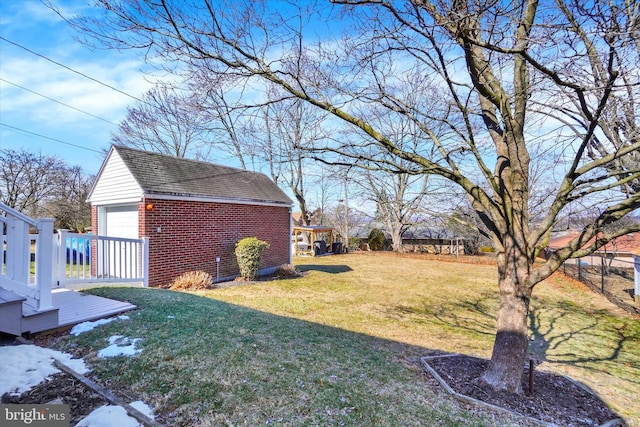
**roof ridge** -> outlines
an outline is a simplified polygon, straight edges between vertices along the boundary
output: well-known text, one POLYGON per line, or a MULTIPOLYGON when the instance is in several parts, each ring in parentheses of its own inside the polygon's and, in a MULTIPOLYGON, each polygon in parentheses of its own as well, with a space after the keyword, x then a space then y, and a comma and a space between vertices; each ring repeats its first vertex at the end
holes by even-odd
POLYGON ((154 156, 164 157, 172 160, 173 161, 181 161, 195 163, 208 166, 214 166, 231 170, 255 174, 259 174, 264 175, 264 173, 236 167, 226 165, 218 163, 214 163, 207 161, 175 156, 168 154, 144 150, 130 147, 122 145, 112 145, 117 152, 121 149, 128 151, 133 151, 142 154, 154 156))

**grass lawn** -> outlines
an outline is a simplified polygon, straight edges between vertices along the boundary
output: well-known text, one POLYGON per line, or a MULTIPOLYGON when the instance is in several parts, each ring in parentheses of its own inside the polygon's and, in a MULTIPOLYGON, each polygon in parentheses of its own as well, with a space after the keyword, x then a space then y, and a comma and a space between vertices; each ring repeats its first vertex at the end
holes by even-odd
MULTIPOLYGON (((305 272, 304 277, 224 288, 191 294, 141 288, 99 288, 90 292, 139 305, 129 321, 114 322, 77 337, 68 337, 59 344, 61 349, 81 353, 93 367, 93 372, 110 387, 125 389, 135 398, 140 397, 171 417, 164 421, 171 425, 338 425, 353 426, 464 425, 510 425, 516 421, 482 410, 469 411, 428 384, 432 383, 419 367, 419 357, 443 351, 488 357, 491 351, 498 303, 495 267, 404 258, 388 254, 375 254, 296 259, 298 269, 305 272), (130 358, 96 359, 95 353, 108 345, 108 337, 117 334, 141 339, 142 354, 130 358)), ((640 382, 640 322, 579 285, 556 276, 535 288, 531 318, 532 324, 531 349, 543 362, 538 368, 568 374, 594 390, 633 425, 640 422, 640 404, 637 399, 640 382)))

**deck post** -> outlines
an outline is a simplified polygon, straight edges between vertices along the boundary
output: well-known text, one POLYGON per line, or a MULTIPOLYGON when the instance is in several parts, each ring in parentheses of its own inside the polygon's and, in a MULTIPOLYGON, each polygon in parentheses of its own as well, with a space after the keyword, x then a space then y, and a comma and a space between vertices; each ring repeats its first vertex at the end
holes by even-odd
POLYGON ((54 219, 46 218, 37 221, 38 237, 36 244, 36 286, 38 293, 38 310, 47 310, 53 308, 52 297, 53 258, 50 251, 52 250, 54 236, 53 231, 54 219))
POLYGON ((30 249, 29 244, 29 224, 19 217, 14 215, 7 215, 7 240, 6 263, 6 276, 14 281, 27 285, 29 281, 30 249))
POLYGON ((66 282, 67 256, 66 252, 67 244, 67 234, 69 230, 62 229, 58 229, 57 244, 57 253, 58 251, 56 270, 57 283, 62 287, 66 287, 66 282))
POLYGON ((58 234, 56 234, 52 237, 51 246, 51 260, 52 264, 51 273, 51 282, 53 287, 57 287, 59 284, 58 268, 59 260, 58 255, 59 257, 59 245, 58 234))
POLYGON ((141 274, 143 279, 143 287, 149 287, 149 237, 142 237, 143 242, 142 243, 142 263, 139 274, 141 274))

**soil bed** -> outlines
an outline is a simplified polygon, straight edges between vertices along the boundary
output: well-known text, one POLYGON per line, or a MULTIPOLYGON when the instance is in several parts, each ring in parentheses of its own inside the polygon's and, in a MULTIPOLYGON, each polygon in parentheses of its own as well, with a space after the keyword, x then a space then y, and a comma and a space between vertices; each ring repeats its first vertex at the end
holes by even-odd
POLYGON ((105 398, 89 389, 76 379, 71 376, 64 373, 59 373, 53 375, 48 379, 34 387, 30 390, 19 395, 11 395, 7 393, 1 396, 0 403, 7 404, 46 404, 51 402, 69 404, 70 425, 75 425, 82 419, 94 410, 109 403, 105 398))
POLYGON ((479 380, 489 361, 468 356, 457 356, 441 357, 425 360, 455 392, 510 411, 551 424, 570 427, 577 426, 599 426, 620 417, 614 412, 599 398, 565 377, 540 371, 534 370, 534 387, 532 396, 527 395, 529 370, 525 369, 523 381, 523 389, 525 393, 521 395, 495 390, 479 380))

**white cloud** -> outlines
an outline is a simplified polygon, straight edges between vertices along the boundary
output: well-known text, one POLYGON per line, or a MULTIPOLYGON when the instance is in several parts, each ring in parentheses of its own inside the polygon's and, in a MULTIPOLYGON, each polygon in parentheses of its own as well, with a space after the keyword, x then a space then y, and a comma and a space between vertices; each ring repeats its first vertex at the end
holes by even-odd
MULTIPOLYGON (((38 0, 17 2, 0 2, 0 35, 11 42, 0 40, 0 78, 29 90, 22 89, 0 80, 0 121, 6 126, 0 126, 0 149, 24 149, 63 158, 70 165, 79 164, 90 173, 95 173, 101 161, 88 151, 69 150, 69 146, 61 141, 99 151, 109 145, 111 132, 117 129, 116 125, 126 117, 126 108, 136 102, 133 98, 105 86, 101 82, 138 98, 153 85, 141 70, 145 68, 144 60, 132 52, 94 51, 76 41, 74 32, 62 18, 38 0), (54 140, 33 135, 34 133, 54 140), (90 116, 99 116, 102 120, 90 116), (84 77, 79 72, 91 78, 84 77)), ((66 17, 80 13, 91 14, 94 10, 83 0, 56 0, 56 5, 66 17)))
POLYGON ((27 113, 29 117, 44 123, 68 123, 78 120, 87 120, 87 116, 75 110, 47 99, 47 97, 111 121, 122 120, 126 113, 126 107, 134 103, 133 97, 139 98, 151 85, 139 70, 141 63, 131 60, 107 63, 102 61, 90 63, 69 63, 69 67, 96 80, 89 79, 37 57, 15 57, 10 59, 0 72, 2 78, 11 83, 1 82, 0 100, 2 104, 3 113, 27 113), (40 96, 10 84, 15 84, 42 95, 40 96), (104 85, 118 89, 132 96, 128 96, 104 85))

